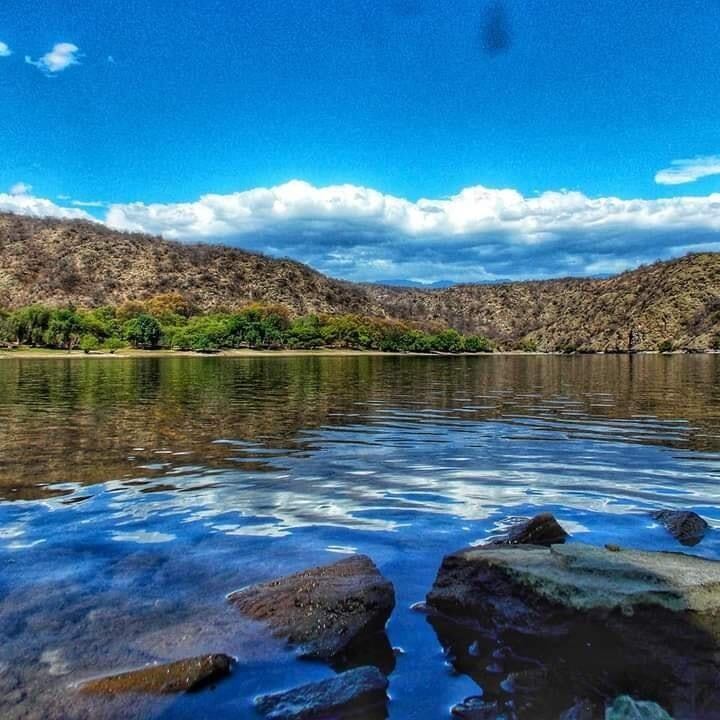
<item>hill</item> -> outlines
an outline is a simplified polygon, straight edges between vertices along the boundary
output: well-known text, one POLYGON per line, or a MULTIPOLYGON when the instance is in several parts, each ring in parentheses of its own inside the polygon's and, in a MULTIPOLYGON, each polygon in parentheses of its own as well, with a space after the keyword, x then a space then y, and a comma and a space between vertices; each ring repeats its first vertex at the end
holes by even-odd
POLYGON ((455 286, 434 290, 351 283, 329 278, 295 261, 279 260, 219 245, 179 243, 140 234, 120 233, 94 223, 32 218, 0 213, 0 307, 15 308, 35 303, 89 307, 143 299, 169 291, 181 292, 199 310, 233 309, 249 302, 285 304, 293 315, 353 313, 412 320, 424 325, 449 325, 463 332, 484 334, 505 348, 598 351, 654 350, 662 343, 693 350, 707 349, 720 340, 720 253, 705 253, 653 264, 606 279, 568 279, 455 286))

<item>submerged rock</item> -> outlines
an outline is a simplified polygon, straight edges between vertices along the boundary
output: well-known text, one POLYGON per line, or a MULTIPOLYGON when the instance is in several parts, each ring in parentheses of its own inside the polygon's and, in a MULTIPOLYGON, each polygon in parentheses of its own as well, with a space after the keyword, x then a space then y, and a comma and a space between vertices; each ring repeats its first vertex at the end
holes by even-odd
POLYGON ((388 682, 386 678, 377 668, 366 666, 347 671, 329 679, 304 685, 289 691, 261 696, 256 699, 255 704, 258 711, 267 720, 343 720, 353 718, 365 720, 380 720, 386 717, 387 692, 388 682))
POLYGON ((480 697, 470 697, 452 707, 451 714, 454 718, 458 718, 462 720, 496 720, 501 710, 497 701, 487 701, 480 697))
POLYGON ((159 665, 153 665, 119 674, 111 675, 87 681, 80 685, 81 692, 92 694, 116 695, 123 693, 168 694, 195 691, 207 686, 230 674, 233 659, 223 654, 210 654, 159 665))
POLYGON ((392 584, 382 576, 370 558, 362 555, 354 555, 337 562, 243 589, 228 595, 229 601, 243 613, 249 617, 267 624, 273 634, 299 647, 301 656, 326 660, 336 660, 340 657, 357 653, 366 655, 368 646, 390 647, 384 634, 385 625, 394 607, 395 596, 392 584))
POLYGON ((620 696, 615 700, 611 706, 607 708, 605 715, 605 720, 672 720, 671 716, 656 703, 647 701, 637 701, 628 696, 620 696))
POLYGON ((689 511, 661 510, 651 513, 651 516, 682 544, 686 546, 693 546, 699 543, 703 538, 709 526, 707 522, 695 512, 689 511))
POLYGON ((534 546, 487 546, 467 549, 445 557, 427 600, 428 618, 455 669, 474 678, 483 689, 485 700, 504 702, 510 695, 517 718, 558 717, 582 697, 598 708, 604 707, 604 699, 631 692, 659 703, 678 717, 720 717, 720 580, 720 563, 682 554, 607 549, 573 543, 549 548, 534 546))
POLYGON ((518 524, 511 527, 505 536, 493 540, 493 545, 519 545, 524 544, 548 546, 565 542, 568 534, 562 527, 551 513, 541 513, 529 520, 518 524))
POLYGON ((589 700, 584 699, 577 702, 570 708, 561 714, 558 720, 596 720, 599 716, 595 707, 589 700))

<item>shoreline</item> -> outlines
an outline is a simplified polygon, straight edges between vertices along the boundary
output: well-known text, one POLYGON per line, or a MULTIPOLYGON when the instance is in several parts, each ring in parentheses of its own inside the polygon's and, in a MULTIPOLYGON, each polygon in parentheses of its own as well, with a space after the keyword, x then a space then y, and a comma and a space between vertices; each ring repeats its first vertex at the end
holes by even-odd
POLYGON ((162 358, 203 358, 222 357, 226 358, 271 357, 344 357, 367 356, 420 357, 482 357, 505 356, 557 356, 561 357, 611 355, 719 355, 720 351, 708 350, 692 352, 676 351, 664 353, 656 350, 610 353, 603 352, 583 353, 572 353, 510 350, 487 353, 472 353, 468 352, 454 353, 431 353, 344 349, 339 348, 301 349, 228 349, 210 353, 204 353, 196 351, 125 349, 114 352, 93 351, 89 353, 79 350, 72 351, 44 348, 0 348, 0 360, 15 359, 124 359, 157 357, 162 358))

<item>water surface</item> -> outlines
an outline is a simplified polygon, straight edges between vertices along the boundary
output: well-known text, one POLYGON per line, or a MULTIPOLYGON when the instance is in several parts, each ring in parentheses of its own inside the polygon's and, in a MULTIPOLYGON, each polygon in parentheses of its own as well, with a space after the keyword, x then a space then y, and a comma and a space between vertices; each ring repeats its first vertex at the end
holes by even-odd
MULTIPOLYGON (((664 507, 693 509, 720 527, 720 356, 697 356, 299 357, 0 360, 0 715, 4 718, 221 718, 252 717, 252 696, 329 675, 326 666, 299 661, 226 606, 225 595, 236 588, 357 552, 368 553, 395 585, 399 603, 387 631, 392 645, 401 648, 391 678, 390 718, 444 718, 452 704, 481 691, 472 679, 453 670, 425 616, 409 609, 428 592, 443 554, 496 534, 512 519, 549 509, 579 541, 671 550, 683 549, 648 517, 648 510, 664 507), (241 668, 214 691, 134 707, 80 700, 72 684, 95 674, 206 651, 224 651, 242 658, 241 668)), ((713 531, 699 545, 683 551, 720 559, 720 542, 713 531)))

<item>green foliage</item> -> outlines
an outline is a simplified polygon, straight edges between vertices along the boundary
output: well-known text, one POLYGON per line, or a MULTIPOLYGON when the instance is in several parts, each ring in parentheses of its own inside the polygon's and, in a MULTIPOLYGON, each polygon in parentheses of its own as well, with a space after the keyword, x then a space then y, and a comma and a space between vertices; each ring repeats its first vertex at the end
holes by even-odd
POLYGON ((354 315, 307 315, 290 320, 286 309, 280 306, 252 305, 238 311, 191 316, 179 295, 168 292, 142 303, 128 302, 117 308, 107 306, 79 312, 72 308, 57 309, 35 306, 0 315, 0 341, 71 349, 78 346, 87 353, 102 348, 113 353, 128 343, 137 348, 150 349, 159 347, 198 352, 214 352, 228 348, 342 348, 396 352, 480 353, 493 351, 492 342, 481 336, 463 336, 454 329, 444 328, 429 332, 400 321, 354 315))
POLYGON ((123 334, 125 338, 133 347, 146 349, 158 347, 162 331, 160 324, 155 318, 147 314, 143 313, 125 322, 123 326, 123 334))
POLYGON ((537 342, 533 339, 525 338, 518 343, 518 349, 524 352, 538 352, 538 347, 537 342))
POLYGON ((118 350, 124 348, 126 344, 121 338, 117 337, 110 337, 104 341, 102 345, 103 350, 112 354, 114 354, 118 350))
POLYGON ((100 348, 100 342, 96 336, 91 334, 84 334, 80 340, 79 346, 81 350, 87 354, 100 348))
POLYGON ((474 335, 466 336, 464 342, 464 348, 466 352, 481 353, 489 353, 493 352, 493 346, 491 341, 485 337, 474 335))
POLYGON ((44 344, 53 347, 57 347, 71 350, 78 345, 84 328, 82 319, 78 313, 72 308, 56 310, 52 312, 44 336, 44 344))
POLYGON ((462 352, 464 348, 464 338, 455 329, 447 329, 436 334, 431 337, 431 345, 432 349, 441 352, 447 352, 451 353, 462 352))
POLYGON ((671 340, 667 339, 658 344, 658 351, 662 353, 672 352, 674 349, 674 344, 671 340))
POLYGON ((711 340, 709 345, 710 349, 720 351, 720 333, 717 333, 711 340))

